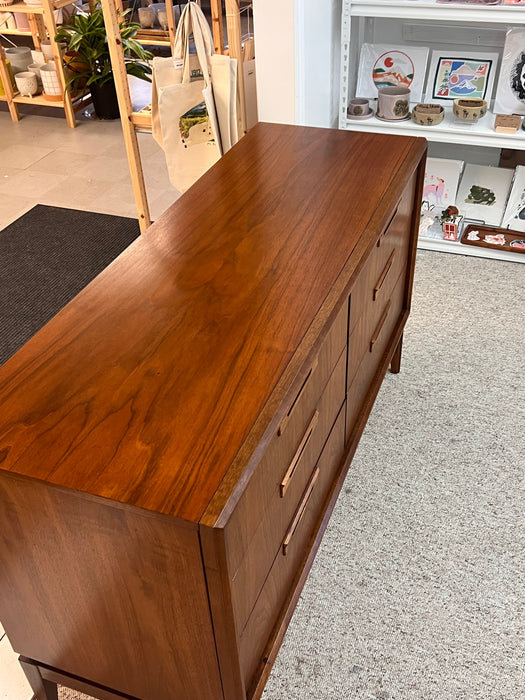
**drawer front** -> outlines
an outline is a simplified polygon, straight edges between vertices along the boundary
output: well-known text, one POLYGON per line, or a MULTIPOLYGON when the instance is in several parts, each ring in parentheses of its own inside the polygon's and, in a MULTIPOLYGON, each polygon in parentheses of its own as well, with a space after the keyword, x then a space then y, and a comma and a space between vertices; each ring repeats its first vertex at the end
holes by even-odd
POLYGON ((351 293, 349 332, 352 333, 362 316, 368 314, 376 301, 380 301, 387 298, 401 272, 407 265, 413 205, 414 185, 412 181, 407 187, 395 211, 392 219, 383 233, 378 239, 351 293))
POLYGON ((389 300, 384 304, 382 314, 376 326, 370 328, 366 343, 354 373, 353 379, 349 381, 347 393, 347 440, 350 435, 359 417, 362 406, 368 394, 370 385, 389 346, 393 334, 400 320, 404 307, 405 275, 401 274, 389 300))
POLYGON ((293 515, 297 508, 312 472, 343 403, 345 395, 346 353, 343 351, 329 381, 314 410, 304 433, 290 462, 281 468, 278 479, 273 483, 269 493, 269 503, 247 548, 243 559, 231 582, 232 600, 237 630, 241 632, 251 612, 278 551, 293 515))
MULTIPOLYGON (((279 497, 280 484, 299 447, 302 440, 308 431, 321 395, 346 345, 347 336, 348 306, 344 304, 322 345, 310 372, 297 394, 289 400, 289 410, 269 444, 228 522, 226 534, 226 541, 228 565, 231 576, 237 571, 269 505, 272 500, 279 497)), ((314 425, 312 436, 319 445, 316 434, 321 432, 319 425, 314 425)), ((342 396, 337 406, 342 404, 342 396)))
POLYGON ((339 472, 344 449, 344 407, 340 412, 317 464, 310 476, 297 510, 290 520, 289 526, 271 570, 240 638, 239 647, 241 667, 247 688, 251 684, 260 664, 264 663, 263 656, 275 625, 279 620, 293 588, 294 581, 302 569, 311 547, 313 537, 324 512, 324 506, 339 472))
POLYGON ((348 341, 348 359, 347 386, 352 383, 362 359, 369 350, 371 341, 378 342, 373 337, 378 336, 384 337, 385 334, 382 329, 387 316, 391 315, 392 299, 393 290, 403 283, 406 277, 406 272, 404 268, 398 276, 394 277, 395 271, 390 270, 388 279, 383 284, 381 296, 371 302, 366 312, 358 320, 350 334, 348 341))

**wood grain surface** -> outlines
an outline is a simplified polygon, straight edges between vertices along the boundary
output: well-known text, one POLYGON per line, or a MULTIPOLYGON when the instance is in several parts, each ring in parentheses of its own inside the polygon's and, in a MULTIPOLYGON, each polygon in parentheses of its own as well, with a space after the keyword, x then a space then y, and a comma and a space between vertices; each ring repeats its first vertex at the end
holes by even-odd
POLYGON ((0 369, 0 469, 195 522, 198 522, 291 357, 300 344, 383 198, 402 194, 403 181, 396 185, 397 170, 417 161, 424 149, 424 140, 260 123, 145 233, 0 369))

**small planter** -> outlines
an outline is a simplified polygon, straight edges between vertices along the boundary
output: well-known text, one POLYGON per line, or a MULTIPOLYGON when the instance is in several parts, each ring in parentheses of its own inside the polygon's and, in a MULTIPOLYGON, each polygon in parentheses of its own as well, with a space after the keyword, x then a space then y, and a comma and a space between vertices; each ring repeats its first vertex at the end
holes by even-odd
POLYGON ((96 116, 100 119, 118 119, 120 115, 115 85, 114 81, 109 81, 100 86, 95 83, 90 85, 90 89, 93 100, 94 109, 96 116))

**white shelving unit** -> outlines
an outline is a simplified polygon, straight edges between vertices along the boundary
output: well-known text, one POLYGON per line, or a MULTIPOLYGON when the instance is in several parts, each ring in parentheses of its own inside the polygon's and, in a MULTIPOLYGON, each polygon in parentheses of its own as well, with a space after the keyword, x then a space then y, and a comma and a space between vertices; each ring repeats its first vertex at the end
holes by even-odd
MULTIPOLYGON (((509 27, 525 25, 525 6, 480 6, 460 4, 439 4, 433 0, 343 0, 342 7, 340 98, 339 105, 339 125, 340 129, 425 137, 432 144, 450 144, 458 147, 458 158, 461 148, 466 147, 525 150, 525 131, 521 130, 514 135, 497 134, 493 129, 495 116, 490 110, 475 126, 460 126, 455 123, 451 107, 447 107, 444 121, 439 126, 425 127, 410 121, 395 123, 386 123, 375 118, 358 121, 347 119, 347 105, 354 96, 361 43, 374 38, 374 21, 388 22, 389 29, 404 22, 411 22, 424 28, 433 23, 443 31, 447 27, 451 28, 451 34, 457 34, 458 28, 465 27, 471 35, 469 49, 477 52, 484 48, 483 42, 489 37, 491 42, 490 51, 498 50, 501 55, 505 33, 509 27)), ((419 248, 451 252, 468 255, 521 262, 525 262, 525 256, 505 251, 463 245, 453 242, 420 237, 419 248)), ((452 44, 453 40, 446 37, 446 44, 452 44)), ((392 39, 391 44, 404 43, 392 39)))

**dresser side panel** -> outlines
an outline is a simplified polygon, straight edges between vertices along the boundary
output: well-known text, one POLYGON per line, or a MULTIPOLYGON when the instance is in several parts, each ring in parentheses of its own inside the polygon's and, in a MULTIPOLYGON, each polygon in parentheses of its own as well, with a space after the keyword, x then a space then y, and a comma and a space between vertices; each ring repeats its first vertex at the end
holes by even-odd
POLYGON ((144 700, 218 700, 222 695, 197 529, 194 525, 94 498, 0 471, 0 617, 15 651, 44 664, 144 700))

